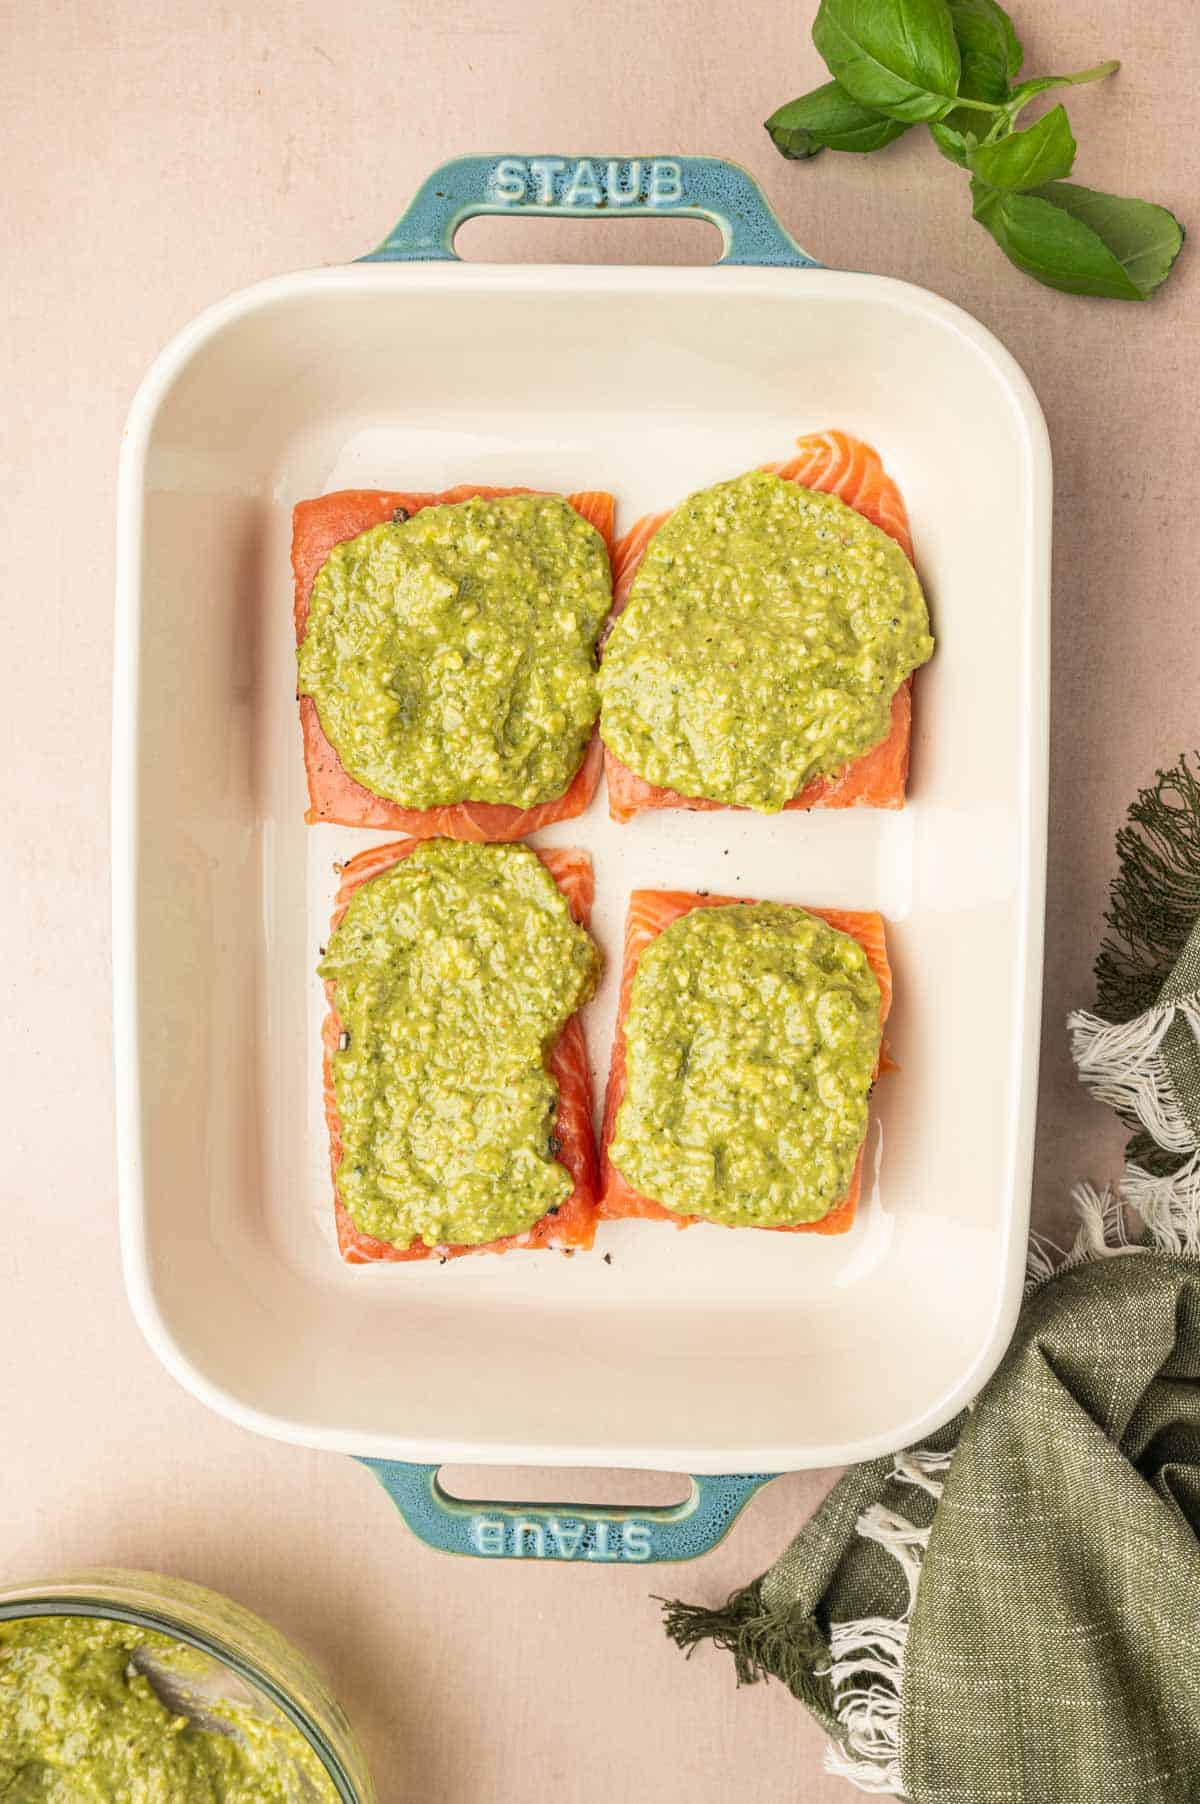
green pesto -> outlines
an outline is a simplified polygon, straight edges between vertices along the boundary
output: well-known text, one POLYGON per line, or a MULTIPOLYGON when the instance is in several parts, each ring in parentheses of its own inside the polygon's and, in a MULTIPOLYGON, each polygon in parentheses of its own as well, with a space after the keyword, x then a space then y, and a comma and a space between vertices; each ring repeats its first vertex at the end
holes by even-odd
POLYGON ((565 1201, 573 1186, 552 1139, 559 1086, 546 1068, 547 1055, 565 1022, 593 993, 600 965, 597 950, 541 861, 523 845, 431 841, 360 887, 332 936, 319 974, 333 982, 344 1047, 333 1054, 333 1078, 344 1146, 337 1180, 343 1203, 361 1231, 395 1245, 476 1245, 523 1232, 565 1201))
POLYGON ((655 534, 633 582, 629 599, 606 644, 601 671, 601 732, 606 744, 631 771, 682 794, 773 813, 818 776, 835 772, 887 737, 897 687, 934 651, 925 599, 909 559, 889 536, 834 496, 813 492, 766 472, 754 472, 690 496, 655 534))
POLYGON ((860 943, 799 908, 770 903, 697 908, 671 922, 640 954, 625 1025, 627 1084, 609 1153, 633 1188, 669 1209, 733 1227, 776 1227, 817 1221, 846 1195, 867 1126, 869 1094, 881 1046, 880 987, 860 943))
POLYGON ((526 807, 561 796, 581 763, 598 711, 595 645, 611 604, 610 564, 602 536, 558 496, 520 495, 426 507, 405 522, 378 525, 334 548, 314 581, 305 636, 298 652, 299 690, 313 699, 323 729, 348 773, 375 793, 415 809, 475 800, 526 807))
POLYGON ((304 1738, 282 1718, 268 1720, 243 1706, 204 1704, 204 1709, 232 1731, 229 1735, 175 1713, 136 1665, 148 1653, 155 1670, 177 1677, 183 1693, 197 1656, 167 1636, 109 1619, 51 1616, 0 1622, 0 1799, 7 1804, 217 1804, 288 1804, 302 1794, 317 1804, 335 1804, 336 1793, 328 1774, 304 1738))

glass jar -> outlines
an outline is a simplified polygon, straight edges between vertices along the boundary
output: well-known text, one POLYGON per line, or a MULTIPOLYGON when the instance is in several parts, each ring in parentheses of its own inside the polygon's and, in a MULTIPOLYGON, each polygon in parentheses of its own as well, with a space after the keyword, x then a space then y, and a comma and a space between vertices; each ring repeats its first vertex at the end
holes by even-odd
MULTIPOLYGON (((257 1713, 272 1721, 284 1720, 308 1743, 342 1804, 378 1804, 362 1751, 344 1714, 309 1661, 267 1623, 225 1597, 191 1583, 161 1575, 121 1569, 93 1569, 0 1588, 0 1621, 60 1615, 109 1619, 164 1634, 211 1661, 205 1677, 205 1699, 219 1705, 223 1690, 244 1709, 247 1691, 257 1713)), ((297 1804, 314 1788, 308 1784, 297 1790, 297 1804)))

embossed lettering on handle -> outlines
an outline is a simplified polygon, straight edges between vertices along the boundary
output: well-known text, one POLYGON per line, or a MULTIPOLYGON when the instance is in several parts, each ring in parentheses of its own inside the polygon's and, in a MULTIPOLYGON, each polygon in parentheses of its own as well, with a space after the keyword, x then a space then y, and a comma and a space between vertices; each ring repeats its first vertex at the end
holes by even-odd
POLYGON ((531 203, 540 208, 555 206, 572 210, 619 208, 640 204, 652 208, 671 207, 687 203, 682 162, 668 158, 582 159, 505 157, 498 160, 489 178, 489 197, 505 207, 519 207, 531 203))
POLYGON ((647 1562, 653 1558, 653 1526, 650 1521, 631 1516, 619 1521, 600 1518, 589 1521, 577 1516, 547 1514, 536 1517, 477 1514, 470 1518, 469 1535, 473 1551, 483 1557, 526 1558, 604 1562, 647 1562))

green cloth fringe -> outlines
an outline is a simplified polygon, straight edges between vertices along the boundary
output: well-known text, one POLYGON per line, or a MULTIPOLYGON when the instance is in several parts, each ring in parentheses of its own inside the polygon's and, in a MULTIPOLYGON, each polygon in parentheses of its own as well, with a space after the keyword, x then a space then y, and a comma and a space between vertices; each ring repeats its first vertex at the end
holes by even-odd
POLYGON ((1128 822, 1116 835, 1118 871, 1111 885, 1105 920, 1108 932, 1094 964, 1098 1014, 1114 1023, 1127 1022, 1155 1006, 1200 915, 1200 779, 1189 766, 1187 754, 1182 753, 1176 765, 1158 773, 1155 783, 1141 790, 1128 811, 1128 822))
POLYGON ((761 1579, 731 1594, 723 1608, 715 1608, 663 1599, 665 1632, 689 1657, 703 1641, 732 1653, 738 1686, 773 1677, 785 1684, 795 1697, 812 1708, 832 1709, 833 1700, 829 1683, 818 1676, 820 1666, 829 1664, 829 1646, 816 1620, 799 1605, 780 1613, 771 1610, 762 1602, 761 1579))
MULTIPOLYGON (((1200 779, 1184 754, 1151 785, 1140 790, 1116 839, 1118 870, 1111 885, 1105 920, 1108 931, 1094 965, 1097 1014, 1113 1023, 1129 1022, 1170 996, 1175 970, 1200 932, 1200 779)), ((1186 1156, 1160 1147, 1132 1113, 1117 1111, 1132 1134, 1125 1153, 1128 1161, 1157 1177, 1170 1177, 1186 1163, 1186 1156)), ((1185 1076, 1195 1057, 1191 1034, 1183 1022, 1174 1023, 1163 1050, 1174 1075, 1180 1073, 1180 1089, 1194 1089, 1185 1076)))

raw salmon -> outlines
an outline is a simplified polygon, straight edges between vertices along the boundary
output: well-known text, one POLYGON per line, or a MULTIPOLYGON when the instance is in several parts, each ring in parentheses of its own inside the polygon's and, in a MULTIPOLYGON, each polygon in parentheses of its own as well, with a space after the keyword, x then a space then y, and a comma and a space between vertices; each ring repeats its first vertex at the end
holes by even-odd
MULTIPOLYGON (((336 983, 325 985, 329 1009, 322 1028, 324 1106, 329 1135, 338 1245, 345 1262, 352 1264, 458 1258, 469 1254, 506 1252, 515 1249, 569 1249, 590 1247, 594 1241, 598 1187, 598 1164, 593 1134, 591 1081, 583 1030, 577 1014, 566 1023, 550 1055, 549 1070, 560 1088, 554 1134, 559 1143, 558 1158, 573 1180, 573 1190, 554 1214, 549 1214, 524 1233, 479 1245, 429 1247, 419 1240, 403 1248, 360 1232, 342 1203, 336 1179, 342 1154, 341 1128, 333 1082, 332 1058, 343 1028, 336 1009, 336 983)), ((594 896, 594 878, 589 855, 575 849, 549 848, 536 853, 563 893, 578 924, 587 928, 594 896)), ((418 842, 412 838, 367 849, 345 865, 331 918, 331 930, 341 921, 352 895, 364 883, 411 854, 418 842)))
MULTIPOLYGON (((517 840, 552 822, 577 816, 587 808, 597 788, 603 751, 595 734, 574 779, 560 797, 527 809, 507 805, 467 802, 421 810, 407 809, 367 789, 348 774, 322 728, 313 698, 301 695, 299 702, 305 765, 310 801, 305 820, 398 831, 414 838, 446 837, 479 842, 517 840)), ((292 562, 295 581, 294 615, 297 645, 303 640, 315 577, 336 545, 390 519, 401 508, 410 516, 431 505, 451 504, 475 497, 491 498, 538 492, 527 489, 462 485, 443 492, 341 491, 298 503, 293 512, 292 562)), ((600 533, 612 555, 614 498, 603 491, 586 491, 565 496, 568 503, 600 533)))
MULTIPOLYGON (((696 908, 746 904, 749 898, 706 895, 682 891, 637 890, 632 893, 626 925, 621 984, 606 1096, 601 1142, 601 1190, 598 1212, 602 1219, 635 1217, 669 1221, 679 1228, 692 1225, 701 1218, 677 1214, 634 1190, 608 1156, 617 1114, 626 1088, 626 1056, 624 1026, 635 972, 643 949, 674 920, 696 908)), ((880 986, 880 1024, 885 1025, 891 1008, 893 988, 883 920, 879 913, 813 909, 807 911, 860 942, 880 986)), ((759 1231, 832 1234, 847 1232, 853 1222, 860 1194, 863 1152, 861 1148, 848 1192, 820 1221, 759 1231)), ((890 1063, 882 1050, 876 1075, 890 1063)))
MULTIPOLYGON (((796 456, 761 468, 810 489, 834 494, 892 537, 912 561, 912 545, 905 503, 875 450, 845 433, 831 431, 798 438, 796 456)), ((903 806, 909 764, 911 729, 911 681, 904 681, 894 699, 889 733, 883 741, 838 772, 816 778, 785 805, 785 810, 863 806, 896 810, 903 806)), ((610 817, 624 823, 645 810, 676 808, 713 812, 729 805, 706 798, 688 798, 635 774, 606 747, 604 757, 610 817)), ((614 617, 623 609, 639 566, 655 533, 672 515, 670 510, 641 519, 613 546, 614 617)))
POLYGON ((912 563, 913 549, 906 507, 895 482, 889 477, 877 452, 864 442, 840 431, 804 435, 796 441, 796 453, 791 458, 762 466, 766 470, 808 489, 834 494, 894 539, 912 563))

